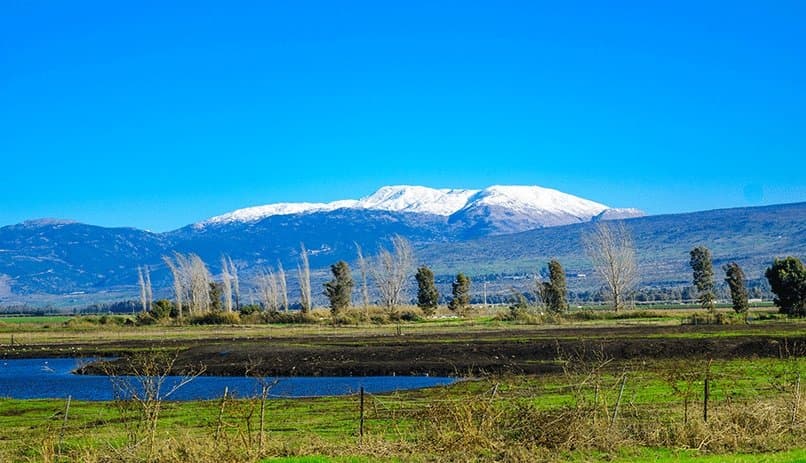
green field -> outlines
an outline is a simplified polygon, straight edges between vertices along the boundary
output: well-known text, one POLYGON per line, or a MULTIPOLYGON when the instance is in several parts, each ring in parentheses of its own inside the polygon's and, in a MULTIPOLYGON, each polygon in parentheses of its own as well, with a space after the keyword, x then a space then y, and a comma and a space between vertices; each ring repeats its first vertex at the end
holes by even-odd
POLYGON ((53 324, 62 324, 73 318, 73 316, 67 315, 48 315, 46 316, 0 316, 0 323, 5 324, 28 324, 32 325, 53 324))
POLYGON ((587 461, 641 462, 804 461, 806 454, 806 389, 799 379, 806 370, 806 349, 798 343, 806 336, 806 322, 774 317, 748 325, 740 324, 671 332, 692 314, 684 309, 635 313, 631 316, 600 313, 557 320, 534 331, 534 326, 500 320, 493 312, 466 319, 449 318, 391 325, 324 325, 152 326, 134 327, 96 317, 58 319, 34 316, 22 322, 3 321, 0 345, 9 350, 6 337, 15 336, 14 348, 25 347, 38 354, 54 346, 51 354, 74 342, 146 353, 165 339, 178 340, 181 349, 210 344, 238 345, 258 338, 278 344, 309 345, 313 352, 335 343, 342 349, 357 348, 375 339, 378 346, 457 345, 473 349, 475 336, 490 342, 531 343, 553 339, 578 340, 592 352, 558 351, 553 362, 563 369, 535 376, 511 373, 480 376, 451 386, 365 397, 364 436, 360 437, 360 409, 358 396, 305 399, 270 399, 265 402, 261 427, 261 399, 251 398, 189 402, 72 402, 65 420, 66 400, 0 400, 0 461, 110 461, 211 462, 272 461, 305 462, 435 461, 587 461), (713 359, 705 352, 680 358, 610 358, 594 349, 599 342, 637 337, 674 343, 676 339, 703 339, 717 344, 738 337, 751 340, 789 339, 777 355, 713 359), (709 380, 708 421, 703 420, 705 378, 709 380))

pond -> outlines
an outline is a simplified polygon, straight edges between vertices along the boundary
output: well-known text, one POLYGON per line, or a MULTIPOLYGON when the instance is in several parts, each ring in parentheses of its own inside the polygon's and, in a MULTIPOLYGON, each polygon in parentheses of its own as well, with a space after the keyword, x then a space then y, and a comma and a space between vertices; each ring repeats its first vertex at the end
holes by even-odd
MULTIPOLYGON (((115 399, 121 392, 125 395, 129 386, 139 389, 140 382, 135 377, 119 377, 114 381, 107 376, 71 374, 78 366, 92 360, 68 358, 51 358, 47 359, 24 359, 0 360, 0 398, 31 399, 57 399, 71 397, 76 400, 102 401, 115 399)), ((368 393, 381 393, 451 384, 456 379, 445 377, 411 376, 380 376, 376 377, 284 377, 263 379, 263 383, 273 384, 269 393, 270 397, 300 397, 345 395, 357 393, 362 386, 368 393)), ((239 398, 260 396, 262 382, 255 378, 216 376, 198 376, 164 399, 178 401, 215 399, 223 396, 226 387, 229 396, 239 398)), ((161 388, 161 395, 165 395, 177 384, 182 381, 182 377, 168 376, 161 388)))

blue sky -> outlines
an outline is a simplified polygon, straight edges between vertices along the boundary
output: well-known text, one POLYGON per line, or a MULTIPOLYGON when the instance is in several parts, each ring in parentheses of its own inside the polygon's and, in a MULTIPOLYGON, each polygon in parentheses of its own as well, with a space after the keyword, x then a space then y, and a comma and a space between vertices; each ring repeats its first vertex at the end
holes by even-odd
POLYGON ((612 205, 661 213, 806 200, 806 2, 641 2, 469 2, 234 1, 222 2, 79 2, 8 0, 0 8, 0 225, 38 217, 70 218, 93 224, 167 230, 237 208, 280 201, 324 201, 365 196, 386 183, 473 188, 496 184, 538 184, 612 205))

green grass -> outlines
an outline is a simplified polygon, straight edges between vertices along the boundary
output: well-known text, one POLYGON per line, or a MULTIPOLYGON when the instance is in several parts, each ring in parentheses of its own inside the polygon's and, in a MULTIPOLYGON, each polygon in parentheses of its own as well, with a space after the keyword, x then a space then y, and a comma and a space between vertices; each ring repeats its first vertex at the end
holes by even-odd
MULTIPOLYGON (((642 449, 632 454, 611 456, 607 454, 596 455, 595 458, 614 463, 806 463, 806 449, 797 449, 779 452, 756 453, 710 454, 689 450, 651 449, 642 449)), ((568 461, 590 461, 592 455, 583 455, 576 458, 570 455, 568 461)))
MULTIPOLYGON (((806 372, 806 357, 704 361, 649 360, 614 362, 592 377, 584 367, 574 363, 568 375, 510 376, 460 382, 452 386, 368 397, 366 430, 373 443, 389 450, 378 452, 357 446, 357 397, 270 400, 267 407, 267 438, 272 448, 268 455, 292 455, 271 461, 308 462, 349 462, 429 460, 442 456, 440 452, 421 443, 429 439, 426 426, 433 406, 477 403, 480 397, 487 401, 495 389, 495 409, 499 412, 521 406, 550 411, 598 401, 614 405, 623 373, 627 378, 623 400, 625 428, 636 410, 663 417, 668 421, 682 421, 684 400, 691 402, 690 417, 699 416, 705 373, 710 372, 712 405, 717 413, 732 403, 753 404, 768 401, 790 404, 796 374, 806 372), (585 379, 585 387, 573 387, 585 379)), ((92 324, 79 317, 40 317, 7 317, 0 319, 0 345, 13 335, 16 343, 88 343, 121 340, 179 339, 192 343, 249 343, 262 336, 317 347, 316 338, 347 345, 362 344, 349 336, 386 337, 395 334, 396 325, 333 326, 323 325, 169 326, 130 327, 92 324)), ((595 320, 569 322, 564 325, 520 325, 495 319, 489 312, 470 319, 443 319, 401 324, 404 335, 427 335, 429 342, 466 343, 476 333, 494 333, 490 340, 529 341, 536 339, 598 339, 596 334, 564 333, 561 329, 597 326, 609 327, 636 322, 665 326, 692 314, 688 311, 656 311, 666 316, 654 317, 654 310, 634 320, 613 314, 582 315, 595 320)), ((0 461, 38 461, 44 444, 60 433, 64 400, 0 400, 0 461)), ((588 449, 562 455, 569 461, 707 462, 806 461, 806 451, 797 447, 803 445, 784 439, 779 442, 754 448, 740 447, 714 454, 690 450, 684 445, 655 449, 626 445, 606 454, 588 449), (767 453, 749 454, 750 449, 767 453)), ((137 418, 108 403, 73 402, 64 435, 64 452, 103 452, 127 442, 126 430, 137 418)), ((160 440, 182 435, 182 441, 208 445, 221 413, 220 400, 185 403, 164 403, 157 435, 160 440)), ((660 338, 696 337, 720 339, 732 336, 803 336, 806 332, 806 321, 766 320, 748 327, 742 324, 688 332, 651 335, 660 338)), ((223 414, 223 430, 233 448, 243 448, 248 421, 254 433, 257 417, 255 400, 228 401, 223 414)), ((463 459, 473 460, 487 455, 470 447, 463 459)), ((609 330, 605 336, 609 339, 632 334, 609 330)), ((105 349, 115 353, 115 345, 105 349)), ((406 342, 416 342, 412 336, 406 342)))
MULTIPOLYGON (((591 378, 583 371, 570 375, 514 376, 460 382, 452 386, 366 397, 366 435, 389 446, 410 446, 428 438, 423 420, 431 406, 471 404, 490 399, 492 390, 496 391, 496 409, 531 404, 539 409, 552 410, 594 400, 594 384, 599 384, 598 400, 612 405, 616 402, 622 371, 628 373, 624 396, 624 426, 629 426, 630 410, 654 410, 670 419, 682 419, 683 390, 690 379, 692 417, 698 416, 705 370, 710 368, 712 408, 716 412, 735 401, 783 400, 790 404, 795 375, 806 370, 806 357, 788 359, 747 359, 707 362, 660 361, 619 365, 591 378), (589 381, 578 393, 574 388, 583 378, 589 381)), ((358 419, 358 397, 351 396, 311 399, 271 399, 266 407, 267 438, 273 449, 296 455, 296 459, 270 459, 265 461, 313 462, 326 461, 342 462, 391 461, 383 457, 363 454, 357 443, 358 419), (322 456, 307 457, 311 450, 322 456), (327 455, 328 449, 336 455, 327 455)), ((22 400, 0 399, 0 461, 36 460, 43 443, 57 436, 62 424, 65 400, 22 400)), ((126 442, 126 424, 136 423, 136 417, 108 403, 72 402, 65 432, 64 449, 103 449, 126 442)), ((779 462, 803 460, 806 454, 796 446, 783 453, 770 453, 771 449, 762 455, 751 455, 739 448, 736 453, 707 454, 691 450, 657 449, 629 446, 607 454, 586 450, 565 454, 569 461, 707 462, 728 461, 762 461, 779 462)), ((164 402, 157 435, 161 440, 178 434, 189 440, 208 441, 217 426, 222 402, 214 400, 191 402, 164 402)), ((247 421, 251 415, 251 430, 256 429, 258 403, 250 399, 226 402, 222 416, 223 428, 231 445, 242 445, 247 421)), ((415 455, 404 453, 400 460, 417 459, 415 455)), ((427 460, 429 450, 421 456, 427 460)))
POLYGON ((49 324, 59 324, 64 323, 72 319, 74 316, 64 315, 50 315, 46 316, 0 316, 0 323, 11 324, 30 324, 34 325, 49 324))
MULTIPOLYGON (((806 463, 806 450, 797 450, 773 453, 720 455, 705 455, 692 452, 681 452, 675 453, 666 449, 657 449, 655 450, 647 450, 635 455, 612 457, 608 455, 600 455, 599 458, 603 461, 609 461, 613 463, 749 463, 806 463)), ((309 457, 288 457, 270 458, 262 461, 266 463, 367 463, 381 461, 398 461, 394 460, 371 459, 360 457, 340 457, 313 456, 309 457)), ((591 455, 585 455, 576 460, 573 456, 569 456, 569 461, 591 461, 591 455)))
POLYGON ((282 457, 265 459, 263 462, 268 463, 369 463, 379 461, 400 461, 396 459, 386 460, 371 459, 364 457, 338 457, 316 456, 308 456, 304 457, 282 457))

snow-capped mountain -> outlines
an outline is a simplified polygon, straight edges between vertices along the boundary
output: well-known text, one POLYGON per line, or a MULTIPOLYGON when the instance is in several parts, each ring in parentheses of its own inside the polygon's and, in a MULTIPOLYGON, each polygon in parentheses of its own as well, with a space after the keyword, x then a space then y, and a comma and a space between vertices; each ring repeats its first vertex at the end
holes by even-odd
POLYGON ((434 214, 435 215, 448 216, 465 205, 468 198, 480 190, 473 190, 435 189, 419 186, 384 186, 371 195, 358 200, 347 199, 324 203, 278 203, 241 209, 205 220, 196 225, 200 226, 236 222, 254 222, 272 216, 333 211, 339 209, 357 209, 434 214))
POLYGON ((472 196, 464 207, 450 216, 449 222, 464 229, 464 235, 477 236, 511 233, 537 228, 570 224, 589 221, 610 208, 604 205, 555 190, 534 186, 491 186, 480 191, 472 196))
POLYGON ((402 212, 423 213, 444 216, 448 216, 460 209, 466 204, 469 198, 478 192, 478 190, 460 189, 436 189, 420 186, 384 186, 371 195, 356 202, 354 207, 360 209, 380 210, 396 212, 402 212))
MULTIPOLYGON (((274 216, 328 212, 343 209, 366 210, 435 215, 449 218, 449 223, 471 226, 478 225, 479 220, 491 232, 501 233, 587 221, 609 209, 608 206, 551 189, 535 186, 491 186, 481 190, 465 189, 437 189, 420 186, 399 185, 382 187, 371 195, 357 200, 346 199, 327 203, 279 203, 241 209, 205 220, 196 224, 197 229, 210 225, 255 222, 274 216)), ((640 211, 633 210, 631 217, 643 215, 640 211)))
POLYGON ((453 243, 489 236, 554 226, 643 215, 639 211, 617 209, 555 190, 534 186, 492 186, 482 189, 438 189, 419 186, 384 186, 362 199, 348 199, 325 203, 280 203, 241 209, 166 233, 153 233, 132 229, 112 229, 59 220, 41 220, 0 228, 0 275, 14 293, 97 291, 135 284, 137 265, 150 265, 156 285, 166 286, 170 277, 160 258, 175 251, 198 253, 215 271, 222 254, 230 255, 245 272, 281 263, 291 269, 298 263, 301 242, 309 250, 311 266, 322 269, 340 259, 354 260, 357 243, 367 255, 373 255, 382 246, 388 246, 390 237, 399 234, 418 246, 453 243))

